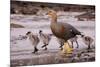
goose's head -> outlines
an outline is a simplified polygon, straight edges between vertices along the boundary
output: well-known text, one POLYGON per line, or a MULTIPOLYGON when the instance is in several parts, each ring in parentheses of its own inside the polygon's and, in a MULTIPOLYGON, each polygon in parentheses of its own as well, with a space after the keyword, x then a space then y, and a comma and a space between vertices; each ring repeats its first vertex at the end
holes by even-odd
POLYGON ((47 15, 51 18, 56 18, 57 16, 57 15, 56 11, 52 10, 48 11, 46 15, 47 15))

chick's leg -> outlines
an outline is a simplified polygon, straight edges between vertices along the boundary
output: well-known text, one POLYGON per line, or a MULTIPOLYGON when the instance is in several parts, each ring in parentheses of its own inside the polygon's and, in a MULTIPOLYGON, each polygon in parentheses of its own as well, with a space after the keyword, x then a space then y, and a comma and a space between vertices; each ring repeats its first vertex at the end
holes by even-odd
POLYGON ((76 40, 77 48, 79 48, 78 40, 77 42, 76 40))

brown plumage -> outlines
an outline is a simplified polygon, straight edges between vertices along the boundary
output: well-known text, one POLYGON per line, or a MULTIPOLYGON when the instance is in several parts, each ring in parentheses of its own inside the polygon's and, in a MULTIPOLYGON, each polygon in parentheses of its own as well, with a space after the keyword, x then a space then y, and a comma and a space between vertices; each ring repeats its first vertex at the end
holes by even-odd
MULTIPOLYGON (((65 23, 57 22, 57 15, 55 11, 51 10, 49 11, 48 11, 47 15, 51 18, 51 22, 50 26, 52 31, 55 36, 61 39, 64 39, 66 43, 70 38, 71 38, 75 37, 77 35, 81 35, 81 33, 75 28, 71 25, 67 23, 65 23)), ((70 45, 67 47, 70 48, 66 51, 70 53, 71 51, 70 45)))
POLYGON ((81 35, 81 33, 75 28, 71 25, 67 23, 65 23, 57 22, 57 15, 55 11, 50 11, 47 13, 51 18, 51 25, 50 26, 53 33, 56 37, 63 39, 66 41, 71 38, 75 37, 77 35, 81 35))

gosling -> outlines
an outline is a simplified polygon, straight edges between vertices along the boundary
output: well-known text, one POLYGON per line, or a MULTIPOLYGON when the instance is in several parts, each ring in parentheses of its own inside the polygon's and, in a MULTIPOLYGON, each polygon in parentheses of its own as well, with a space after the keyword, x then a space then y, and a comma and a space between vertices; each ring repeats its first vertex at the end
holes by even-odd
POLYGON ((40 40, 39 40, 38 36, 33 34, 33 33, 29 31, 29 32, 26 33, 26 37, 27 36, 34 47, 34 51, 31 53, 35 53, 38 52, 37 46, 40 40))
POLYGON ((43 50, 47 50, 47 46, 49 43, 51 39, 52 34, 44 34, 42 30, 39 30, 39 34, 40 38, 42 41, 44 45, 41 47, 46 49, 43 50))
POLYGON ((82 38, 83 42, 89 47, 86 49, 91 49, 91 44, 93 43, 94 39, 92 37, 83 35, 82 38))

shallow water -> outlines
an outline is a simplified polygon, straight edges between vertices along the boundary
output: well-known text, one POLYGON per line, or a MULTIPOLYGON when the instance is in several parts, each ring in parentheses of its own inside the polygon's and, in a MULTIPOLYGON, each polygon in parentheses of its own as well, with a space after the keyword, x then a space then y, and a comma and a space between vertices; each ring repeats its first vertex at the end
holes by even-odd
MULTIPOLYGON (((36 55, 32 55, 31 52, 33 51, 33 47, 28 39, 24 39, 20 40, 20 39, 18 40, 17 38, 21 37, 18 35, 23 35, 23 36, 25 35, 27 31, 31 31, 35 34, 38 35, 38 33, 40 29, 43 30, 44 33, 48 34, 48 33, 52 34, 50 27, 50 18, 49 20, 47 16, 34 16, 36 15, 32 16, 16 15, 11 15, 11 23, 14 23, 19 24, 24 26, 26 28, 11 28, 11 47, 10 45, 11 51, 11 60, 25 59, 29 59, 35 57, 36 57, 36 55)), ((69 16, 67 12, 65 15, 62 15, 58 17, 58 21, 64 23, 62 22, 67 23, 68 23, 72 25, 80 31, 89 36, 93 38, 94 40, 95 38, 95 22, 93 21, 77 21, 76 17, 75 19, 74 16, 79 13, 77 13, 70 15, 69 16)), ((52 53, 54 52, 58 52, 60 51, 59 48, 59 44, 56 39, 56 37, 52 36, 52 38, 48 46, 48 51, 52 53)), ((79 44, 79 48, 78 49, 80 50, 86 48, 87 48, 87 44, 86 46, 80 37, 78 40, 79 44)), ((40 43, 38 45, 38 49, 41 51, 43 51, 43 53, 42 55, 40 51, 40 56, 42 56, 46 54, 41 47, 43 44, 40 40, 40 43)), ((77 49, 76 46, 75 42, 74 45, 75 46, 74 49, 77 49)), ((94 46, 94 43, 93 44, 94 46)))

